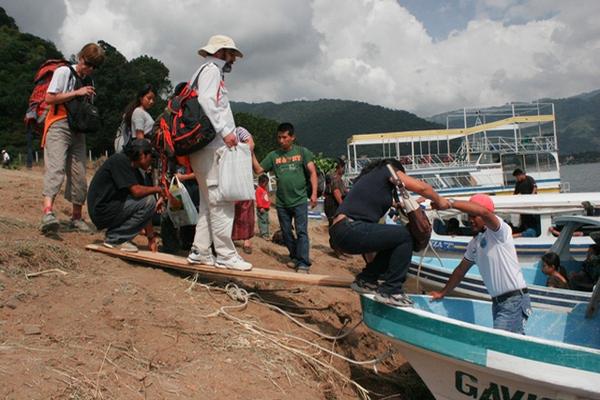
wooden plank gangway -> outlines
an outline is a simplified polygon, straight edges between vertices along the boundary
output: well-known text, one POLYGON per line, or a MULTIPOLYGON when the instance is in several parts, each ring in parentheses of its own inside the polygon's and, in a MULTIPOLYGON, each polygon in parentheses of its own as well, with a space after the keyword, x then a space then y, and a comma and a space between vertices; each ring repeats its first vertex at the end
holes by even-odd
POLYGON ((260 280, 277 281, 298 284, 338 287, 349 287, 355 278, 348 276, 338 276, 315 274, 302 274, 290 271, 285 271, 269 269, 255 268, 249 271, 240 271, 229 269, 224 269, 206 265, 196 264, 188 264, 186 258, 164 253, 154 253, 150 251, 141 250, 136 253, 130 253, 108 248, 102 245, 92 244, 86 245, 86 250, 97 252, 116 257, 129 261, 146 264, 172 270, 234 278, 241 279, 260 280))

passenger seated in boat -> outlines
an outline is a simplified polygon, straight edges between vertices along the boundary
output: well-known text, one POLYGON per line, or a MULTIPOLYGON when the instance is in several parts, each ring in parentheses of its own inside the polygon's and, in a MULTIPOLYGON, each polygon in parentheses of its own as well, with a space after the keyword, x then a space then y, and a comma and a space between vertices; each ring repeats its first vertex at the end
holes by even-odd
POLYGON ((494 214, 494 203, 490 196, 482 194, 476 194, 467 201, 448 199, 450 207, 469 214, 469 218, 473 231, 476 235, 469 243, 462 260, 455 269, 442 290, 431 292, 432 300, 438 300, 450 293, 462 280, 468 271, 476 263, 484 283, 492 299, 493 328, 524 334, 524 324, 531 312, 530 300, 527 287, 518 260, 511 229, 503 220, 494 214))
POLYGON ((551 287, 564 289, 568 289, 570 288, 567 277, 567 272, 564 267, 560 266, 560 259, 558 255, 554 252, 550 252, 543 255, 541 259, 541 265, 543 273, 548 276, 546 286, 551 287))
POLYGON ((390 165, 409 191, 414 192, 431 200, 433 204, 442 209, 448 209, 448 201, 435 192, 429 184, 406 175, 400 161, 392 159, 386 159, 371 164, 363 169, 343 202, 338 208, 329 231, 332 244, 347 254, 376 254, 373 258, 365 257, 366 266, 357 276, 351 287, 355 292, 374 294, 377 301, 398 306, 410 306, 413 302, 404 294, 403 287, 412 258, 413 242, 412 236, 404 224, 379 224, 380 220, 394 203, 393 194, 394 187, 388 167, 390 165))
MULTIPOLYGON (((548 230, 554 237, 558 237, 563 227, 564 226, 550 226, 548 229, 548 230)), ((584 236, 584 233, 581 231, 576 231, 574 232, 573 232, 572 236, 578 236, 576 237, 583 236, 584 236)))
POLYGON ((537 228, 539 225, 539 218, 536 218, 534 215, 522 214, 521 217, 520 225, 516 232, 513 232, 513 237, 539 237, 539 232, 537 228))
POLYGON ((569 278, 571 289, 591 292, 595 284, 597 283, 600 276, 600 245, 594 244, 589 247, 586 258, 583 263, 581 271, 572 272, 569 278))

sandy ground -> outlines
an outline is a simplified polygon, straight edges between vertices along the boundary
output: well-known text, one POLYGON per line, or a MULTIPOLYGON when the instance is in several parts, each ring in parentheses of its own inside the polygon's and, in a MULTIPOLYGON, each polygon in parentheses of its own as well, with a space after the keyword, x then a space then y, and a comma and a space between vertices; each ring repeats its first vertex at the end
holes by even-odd
MULTIPOLYGON (((235 281, 236 287, 255 294, 247 305, 225 292, 227 281, 214 281, 201 276, 195 282, 191 276, 139 265, 84 250, 84 245, 102 240, 102 233, 82 234, 62 229, 57 237, 49 238, 40 234, 42 171, 0 169, 0 399, 15 399, 349 399, 369 397, 373 399, 426 399, 432 396, 392 342, 374 334, 361 324, 343 339, 329 340, 321 335, 336 336, 359 323, 361 315, 358 297, 348 289, 313 287, 267 282, 235 281), (359 365, 330 354, 328 349, 350 360, 364 361, 383 358, 376 364, 359 365), (50 269, 59 269, 35 277, 26 275, 50 269)), ((336 259, 328 248, 326 223, 312 220, 309 226, 314 273, 350 275, 361 269, 360 258, 336 259)), ((243 256, 260 268, 285 269, 286 253, 285 248, 255 237, 253 254, 243 256)), ((69 220, 70 206, 60 197, 55 208, 60 221, 69 220)), ((271 215, 274 230, 275 215, 271 215)))

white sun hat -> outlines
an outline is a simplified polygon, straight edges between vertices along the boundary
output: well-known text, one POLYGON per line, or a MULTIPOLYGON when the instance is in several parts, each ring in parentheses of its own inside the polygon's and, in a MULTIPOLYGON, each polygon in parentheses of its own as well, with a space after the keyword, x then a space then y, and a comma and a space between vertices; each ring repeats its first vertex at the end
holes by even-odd
POLYGON ((237 56, 241 58, 243 55, 240 50, 236 47, 235 43, 232 38, 224 35, 213 35, 209 40, 207 44, 198 51, 198 54, 202 56, 202 57, 206 57, 215 53, 221 49, 230 49, 235 51, 237 56))

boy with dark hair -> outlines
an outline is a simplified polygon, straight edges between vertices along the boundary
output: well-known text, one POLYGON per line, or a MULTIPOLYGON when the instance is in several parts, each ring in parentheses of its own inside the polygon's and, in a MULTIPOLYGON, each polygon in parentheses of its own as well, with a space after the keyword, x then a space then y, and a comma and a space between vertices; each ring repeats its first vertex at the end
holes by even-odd
POLYGON ((146 171, 151 166, 153 149, 149 141, 145 139, 136 139, 128 143, 123 152, 112 155, 96 172, 90 184, 88 196, 88 212, 91 219, 98 229, 107 229, 104 244, 108 248, 116 248, 128 252, 137 252, 138 248, 130 241, 143 230, 148 240, 148 247, 153 251, 157 251, 157 237, 153 230, 152 218, 156 210, 162 206, 163 197, 156 201, 154 194, 163 194, 163 188, 156 186, 145 186, 139 169, 146 171))
POLYGON ((308 218, 307 199, 308 195, 305 171, 309 172, 312 191, 310 199, 310 204, 313 209, 317 202, 317 176, 316 167, 313 161, 313 153, 307 149, 294 143, 296 138, 293 125, 289 123, 283 123, 278 126, 277 133, 277 138, 280 148, 269 153, 260 164, 254 157, 253 164, 255 173, 260 174, 270 171, 274 172, 277 179, 276 206, 277 214, 283 237, 291 259, 297 272, 308 273, 311 263, 309 259, 308 218), (292 224, 295 228, 297 239, 293 237, 292 224))
POLYGON ((270 200, 267 187, 269 179, 267 175, 264 174, 259 176, 258 181, 258 185, 255 192, 255 196, 257 212, 257 220, 259 229, 259 233, 262 238, 266 240, 270 238, 269 227, 269 218, 270 200))

